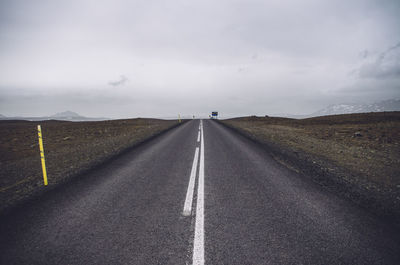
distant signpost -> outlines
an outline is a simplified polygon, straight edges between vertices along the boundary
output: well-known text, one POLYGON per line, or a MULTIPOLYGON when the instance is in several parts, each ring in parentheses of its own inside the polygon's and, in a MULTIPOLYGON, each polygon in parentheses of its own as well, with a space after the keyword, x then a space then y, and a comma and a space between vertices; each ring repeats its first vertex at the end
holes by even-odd
POLYGON ((213 111, 211 117, 211 118, 216 119, 217 119, 218 113, 217 111, 213 111))

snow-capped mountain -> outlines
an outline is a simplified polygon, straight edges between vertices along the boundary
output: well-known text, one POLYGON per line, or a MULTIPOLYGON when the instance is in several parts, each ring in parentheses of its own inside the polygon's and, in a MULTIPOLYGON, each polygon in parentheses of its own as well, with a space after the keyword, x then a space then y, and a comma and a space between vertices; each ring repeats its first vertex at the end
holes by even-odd
POLYGON ((321 116, 340 114, 361 113, 373 112, 392 111, 400 111, 400 99, 392 99, 390 100, 386 100, 368 104, 359 103, 339 104, 330 105, 327 107, 311 114, 310 117, 321 116))

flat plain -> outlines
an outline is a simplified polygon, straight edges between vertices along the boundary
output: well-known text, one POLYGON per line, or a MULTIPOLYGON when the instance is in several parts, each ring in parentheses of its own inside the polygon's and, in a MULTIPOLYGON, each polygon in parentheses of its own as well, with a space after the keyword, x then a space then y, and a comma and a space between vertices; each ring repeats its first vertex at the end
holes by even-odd
POLYGON ((309 176, 313 176, 315 181, 343 194, 367 208, 398 221, 400 214, 400 112, 380 112, 378 113, 368 113, 326 116, 304 119, 295 119, 268 117, 246 117, 223 120, 222 123, 266 146, 278 160, 295 170, 302 171, 309 176))
POLYGON ((0 121, 0 164, 1 168, 0 175, 0 212, 22 201, 68 180, 102 163, 129 148, 177 124, 176 120, 140 119, 134 119, 88 122, 73 122, 52 120, 48 121, 18 121, 14 120, 0 121), (42 128, 49 187, 44 188, 39 150, 37 128, 38 123, 42 128))

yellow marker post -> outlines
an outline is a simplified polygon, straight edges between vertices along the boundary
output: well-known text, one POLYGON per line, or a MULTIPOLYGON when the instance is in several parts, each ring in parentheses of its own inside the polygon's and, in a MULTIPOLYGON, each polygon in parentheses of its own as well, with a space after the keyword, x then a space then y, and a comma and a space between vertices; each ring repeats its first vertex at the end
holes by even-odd
POLYGON ((179 113, 178 115, 179 123, 181 123, 181 118, 179 113))
POLYGON ((45 162, 45 158, 43 144, 42 136, 41 127, 42 126, 38 125, 38 132, 39 144, 41 160, 42 167, 43 173, 44 185, 47 186, 48 184, 46 168, 45 162))

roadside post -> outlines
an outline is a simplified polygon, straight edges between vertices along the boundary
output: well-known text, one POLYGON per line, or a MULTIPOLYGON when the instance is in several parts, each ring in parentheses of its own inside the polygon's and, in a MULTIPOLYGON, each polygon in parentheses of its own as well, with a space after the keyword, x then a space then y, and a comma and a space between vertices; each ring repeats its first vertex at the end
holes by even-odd
POLYGON ((45 158, 43 144, 42 133, 41 129, 41 125, 38 125, 38 134, 39 142, 40 154, 42 167, 43 175, 44 185, 47 186, 48 184, 46 168, 45 162, 45 158))
POLYGON ((181 123, 181 118, 179 113, 178 116, 179 123, 181 123))

